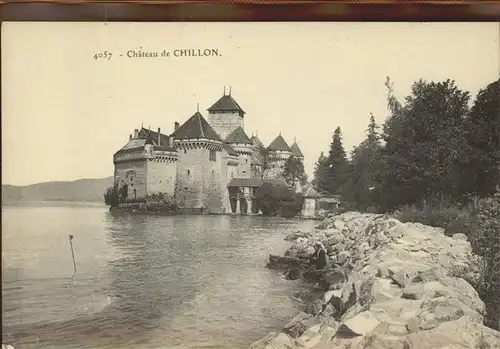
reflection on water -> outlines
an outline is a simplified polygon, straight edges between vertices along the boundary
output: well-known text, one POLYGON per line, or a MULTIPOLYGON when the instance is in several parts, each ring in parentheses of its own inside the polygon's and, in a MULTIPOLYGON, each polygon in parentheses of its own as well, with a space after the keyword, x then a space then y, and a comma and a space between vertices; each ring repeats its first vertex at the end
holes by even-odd
POLYGON ((36 344, 37 348, 58 345, 65 347, 101 347, 112 344, 122 347, 140 344, 144 347, 175 346, 193 347, 199 345, 226 345, 230 347, 246 347, 249 343, 278 328, 299 310, 299 305, 289 297, 299 285, 282 279, 277 273, 264 268, 269 253, 283 253, 288 244, 282 238, 289 231, 313 228, 314 222, 260 217, 230 216, 186 216, 162 217, 110 214, 105 207, 97 206, 43 206, 3 208, 2 251, 2 341, 15 344, 20 348, 36 344), (68 234, 72 234, 77 270, 72 280, 73 266, 68 234))

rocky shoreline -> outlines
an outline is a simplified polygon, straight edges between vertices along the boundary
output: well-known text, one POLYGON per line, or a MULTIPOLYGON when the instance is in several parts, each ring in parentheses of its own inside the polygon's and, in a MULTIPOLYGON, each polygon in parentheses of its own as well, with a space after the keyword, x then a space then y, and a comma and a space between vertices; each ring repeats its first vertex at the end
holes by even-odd
POLYGON ((305 279, 317 282, 323 289, 322 296, 315 299, 278 333, 272 333, 251 345, 250 349, 293 349, 297 348, 332 349, 491 349, 500 348, 500 333, 484 326, 483 317, 485 306, 472 286, 461 277, 469 273, 474 273, 473 263, 478 258, 472 255, 470 244, 464 234, 456 234, 451 237, 445 236, 443 230, 415 223, 402 223, 390 216, 350 212, 326 218, 311 232, 298 232, 285 238, 293 243, 284 256, 270 256, 268 267, 283 270, 289 280, 305 279), (326 246, 330 262, 326 269, 321 271, 310 271, 307 266, 307 258, 313 251, 313 244, 319 240, 326 246))

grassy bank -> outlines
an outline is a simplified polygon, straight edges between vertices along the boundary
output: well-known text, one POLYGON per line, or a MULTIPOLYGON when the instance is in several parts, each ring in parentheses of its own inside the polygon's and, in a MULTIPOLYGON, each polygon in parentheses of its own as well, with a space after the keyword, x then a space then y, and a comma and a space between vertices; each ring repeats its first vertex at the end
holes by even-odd
POLYGON ((486 305, 485 325, 499 331, 500 315, 500 190, 497 190, 496 194, 492 197, 479 200, 473 204, 465 206, 460 206, 453 204, 425 205, 421 207, 413 206, 405 206, 394 212, 393 216, 402 222, 415 222, 444 229, 445 234, 450 236, 457 233, 466 235, 472 246, 473 252, 482 258, 473 268, 475 272, 459 275, 472 284, 486 305))

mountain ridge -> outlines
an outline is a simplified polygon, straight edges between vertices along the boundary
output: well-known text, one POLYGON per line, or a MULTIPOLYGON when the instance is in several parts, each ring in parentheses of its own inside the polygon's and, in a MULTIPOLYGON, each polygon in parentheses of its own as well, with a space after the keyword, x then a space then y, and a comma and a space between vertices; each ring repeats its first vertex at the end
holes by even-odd
POLYGON ((113 176, 102 178, 84 178, 71 181, 49 181, 26 185, 20 185, 2 184, 2 204, 17 202, 63 201, 78 202, 103 202, 103 197, 105 190, 113 184, 113 176))

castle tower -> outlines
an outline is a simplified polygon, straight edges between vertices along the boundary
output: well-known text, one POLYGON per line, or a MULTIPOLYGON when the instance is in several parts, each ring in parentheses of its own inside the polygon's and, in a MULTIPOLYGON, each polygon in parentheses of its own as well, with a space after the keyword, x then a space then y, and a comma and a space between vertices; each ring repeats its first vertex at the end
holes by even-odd
POLYGON ((229 135, 239 127, 244 128, 244 117, 245 113, 236 101, 232 97, 230 91, 227 95, 225 90, 223 96, 208 109, 208 122, 214 130, 222 139, 226 139, 229 135))
POLYGON ((221 212, 224 205, 224 192, 227 184, 221 177, 224 171, 224 163, 221 155, 224 148, 224 142, 200 113, 196 112, 193 116, 188 119, 185 123, 176 129, 171 136, 174 140, 173 143, 179 154, 175 195, 177 204, 182 208, 202 208, 207 212, 221 212))
POLYGON ((265 177, 270 178, 281 178, 285 162, 292 155, 292 151, 280 133, 280 135, 274 139, 268 147, 269 155, 269 159, 272 164, 265 177))
POLYGON ((254 151, 253 143, 252 141, 245 132, 242 127, 238 127, 232 132, 229 135, 224 141, 225 143, 230 145, 234 149, 238 155, 238 170, 237 177, 242 178, 252 178, 252 155, 254 151))
POLYGON ((304 158, 304 156, 301 150, 296 141, 296 139, 294 139, 294 142, 290 147, 292 155, 293 156, 301 160, 305 159, 304 158))

